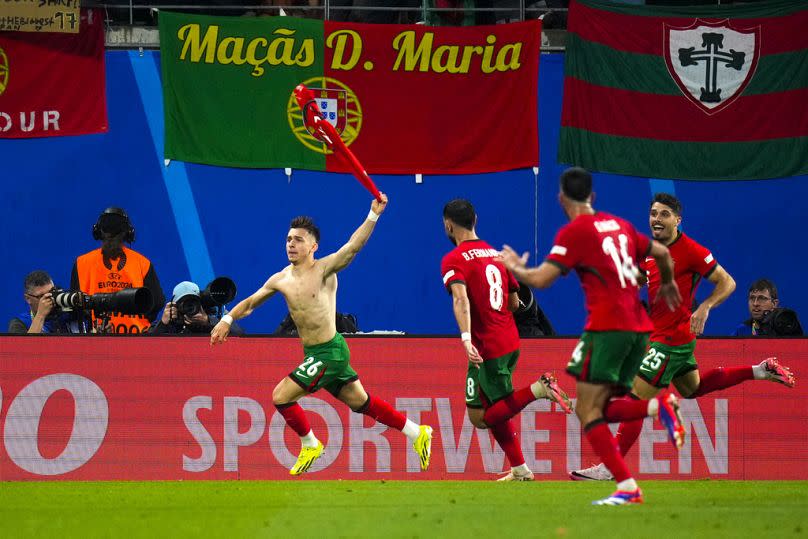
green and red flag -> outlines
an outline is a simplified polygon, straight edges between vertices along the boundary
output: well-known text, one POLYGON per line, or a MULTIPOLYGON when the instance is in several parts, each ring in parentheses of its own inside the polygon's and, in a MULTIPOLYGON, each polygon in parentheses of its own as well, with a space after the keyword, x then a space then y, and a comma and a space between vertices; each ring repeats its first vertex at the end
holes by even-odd
POLYGON ((262 168, 286 167, 344 172, 350 170, 347 164, 307 131, 293 89, 303 83, 314 92, 319 109, 370 173, 477 173, 536 166, 538 162, 537 87, 541 21, 477 27, 427 27, 419 25, 377 25, 336 23, 286 17, 218 17, 160 12, 160 35, 165 115, 165 156, 171 159, 226 166, 262 168))
POLYGON ((635 6, 599 0, 573 0, 569 13, 559 160, 593 170, 648 177, 692 179, 757 179, 793 176, 808 172, 808 3, 798 0, 767 0, 752 4, 684 7, 635 6))

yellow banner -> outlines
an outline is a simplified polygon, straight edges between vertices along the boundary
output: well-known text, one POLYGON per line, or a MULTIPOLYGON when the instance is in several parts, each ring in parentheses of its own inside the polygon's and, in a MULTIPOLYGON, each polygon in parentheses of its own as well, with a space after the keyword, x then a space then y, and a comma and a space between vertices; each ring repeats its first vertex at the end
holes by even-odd
POLYGON ((67 33, 79 33, 80 18, 80 0, 0 0, 0 31, 44 32, 67 33))

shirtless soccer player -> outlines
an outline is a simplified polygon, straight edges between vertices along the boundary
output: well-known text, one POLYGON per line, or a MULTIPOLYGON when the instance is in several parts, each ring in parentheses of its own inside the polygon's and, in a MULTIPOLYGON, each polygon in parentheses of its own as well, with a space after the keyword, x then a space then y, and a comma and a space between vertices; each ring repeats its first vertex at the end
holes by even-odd
POLYGON ((234 307, 211 331, 211 346, 226 341, 232 321, 247 316, 277 292, 283 295, 303 343, 305 360, 275 387, 272 395, 274 404, 292 430, 300 436, 302 447, 298 459, 290 471, 290 475, 298 475, 307 471, 324 450, 323 444, 315 437, 304 411, 297 402, 301 398, 323 388, 350 407, 352 411, 367 415, 384 424, 401 431, 412 441, 414 450, 419 456, 422 471, 428 469, 431 450, 432 428, 424 425, 420 426, 409 420, 384 400, 368 395, 350 364, 350 354, 343 336, 336 332, 335 318, 336 310, 337 272, 347 267, 369 239, 377 220, 386 207, 387 197, 382 193, 382 202, 373 201, 367 218, 346 243, 336 252, 320 259, 314 259, 320 236, 319 230, 309 217, 298 217, 291 222, 286 241, 286 249, 289 265, 269 278, 260 289, 234 307))
MULTIPOLYGON (((682 205, 675 196, 665 193, 657 193, 650 206, 649 225, 654 238, 667 246, 674 261, 674 277, 685 300, 676 310, 672 311, 657 303, 652 306, 651 317, 654 326, 648 351, 633 382, 632 397, 646 399, 653 397, 672 383, 683 398, 695 398, 736 385, 747 380, 769 380, 793 388, 794 378, 789 369, 780 365, 775 358, 769 358, 754 366, 721 367, 700 373, 694 354, 697 336, 703 332, 710 310, 724 301, 735 288, 735 281, 715 259, 710 251, 679 230, 682 219, 682 205), (693 311, 692 304, 696 289, 702 278, 715 285, 710 295, 693 311)), ((639 437, 642 429, 642 420, 620 423, 617 439, 621 454, 625 456, 639 437)), ((612 473, 602 463, 585 469, 571 472, 570 477, 575 480, 612 480, 612 473)), ((645 259, 650 298, 656 296, 660 283, 660 273, 654 259, 645 259)))

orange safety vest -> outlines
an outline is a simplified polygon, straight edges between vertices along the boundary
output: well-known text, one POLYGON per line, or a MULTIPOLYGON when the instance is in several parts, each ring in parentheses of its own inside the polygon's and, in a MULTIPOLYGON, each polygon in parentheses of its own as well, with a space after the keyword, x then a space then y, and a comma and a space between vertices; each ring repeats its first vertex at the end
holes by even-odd
MULTIPOLYGON (((130 249, 122 247, 126 258, 122 266, 121 259, 110 260, 111 267, 107 267, 104 263, 102 252, 100 248, 80 256, 76 259, 76 265, 79 285, 82 292, 92 295, 99 293, 106 293, 115 292, 128 288, 143 287, 145 277, 149 270, 151 263, 146 257, 130 249)), ((115 333, 141 333, 151 324, 145 315, 125 315, 118 313, 112 313, 110 320, 114 326, 115 333)), ((96 317, 94 312, 93 318, 94 322, 96 317)))

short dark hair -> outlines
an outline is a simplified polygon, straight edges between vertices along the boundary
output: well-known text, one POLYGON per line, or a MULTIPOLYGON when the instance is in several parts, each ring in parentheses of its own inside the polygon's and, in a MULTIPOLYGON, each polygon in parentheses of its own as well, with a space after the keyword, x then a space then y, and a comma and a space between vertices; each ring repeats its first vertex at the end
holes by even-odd
POLYGON ((776 285, 770 280, 763 278, 755 281, 750 285, 748 293, 750 293, 753 291, 761 291, 765 290, 769 292, 773 300, 778 298, 778 294, 776 285))
POLYGON ((660 203, 665 205, 669 207, 678 216, 682 216, 682 205, 679 199, 675 196, 671 194, 667 193, 660 193, 655 194, 651 203, 651 207, 655 203, 660 203))
POLYGON ((477 218, 475 210, 471 202, 465 199, 453 199, 444 206, 443 213, 443 217, 464 228, 470 230, 474 228, 477 218))
POLYGON ((314 241, 319 243, 320 237, 320 233, 319 229, 315 224, 312 218, 307 216, 298 216, 293 219, 290 224, 290 228, 298 228, 307 230, 314 238, 316 240, 314 241))
POLYGON ((24 282, 24 290, 26 291, 36 287, 47 285, 52 283, 52 279, 50 275, 43 270, 35 270, 26 275, 24 282))
POLYGON ((569 198, 578 202, 585 202, 590 196, 592 192, 592 177, 590 173, 581 167, 572 167, 565 170, 560 177, 560 185, 562 193, 569 198))

